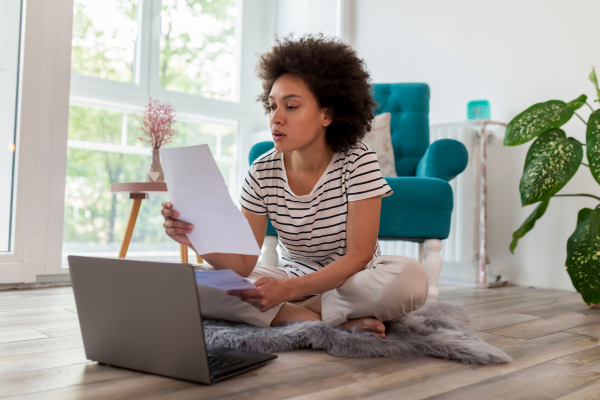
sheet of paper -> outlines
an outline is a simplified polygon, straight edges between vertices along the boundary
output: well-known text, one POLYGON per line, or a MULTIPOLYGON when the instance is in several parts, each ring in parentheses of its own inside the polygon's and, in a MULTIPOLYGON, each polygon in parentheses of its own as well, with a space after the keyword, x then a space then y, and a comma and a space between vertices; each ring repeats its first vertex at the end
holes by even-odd
POLYGON ((196 283, 199 285, 208 286, 214 288, 225 290, 233 290, 256 289, 252 282, 231 270, 224 270, 202 271, 196 270, 195 275, 196 283))
POLYGON ((187 235, 199 255, 216 252, 255 255, 261 255, 260 250, 247 220, 232 201, 226 185, 208 146, 204 144, 195 146, 161 149, 161 158, 169 197, 174 209, 180 213, 178 219, 194 225, 192 233, 187 235))

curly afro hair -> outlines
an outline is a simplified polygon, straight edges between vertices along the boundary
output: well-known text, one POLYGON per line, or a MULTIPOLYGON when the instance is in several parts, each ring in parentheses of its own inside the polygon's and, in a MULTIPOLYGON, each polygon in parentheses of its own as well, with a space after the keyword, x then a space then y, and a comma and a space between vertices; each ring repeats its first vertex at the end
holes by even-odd
POLYGON ((303 79, 315 97, 320 108, 328 108, 332 114, 333 122, 326 128, 326 141, 334 152, 345 151, 362 139, 371 130, 371 122, 374 117, 373 110, 377 104, 373 98, 371 80, 364 61, 358 57, 354 49, 338 39, 328 38, 320 35, 306 35, 297 39, 290 35, 283 38, 277 38, 273 47, 265 53, 260 55, 256 69, 257 76, 262 80, 262 92, 256 99, 263 103, 266 113, 270 112, 268 97, 275 80, 284 73, 291 73, 303 79))

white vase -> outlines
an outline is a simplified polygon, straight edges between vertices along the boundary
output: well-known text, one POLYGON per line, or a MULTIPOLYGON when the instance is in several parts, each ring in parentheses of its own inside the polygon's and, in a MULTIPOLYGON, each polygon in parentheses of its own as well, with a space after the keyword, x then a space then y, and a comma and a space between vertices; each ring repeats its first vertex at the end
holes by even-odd
POLYGON ((159 149, 152 149, 152 161, 147 171, 146 176, 146 182, 164 182, 164 174, 160 160, 159 149))

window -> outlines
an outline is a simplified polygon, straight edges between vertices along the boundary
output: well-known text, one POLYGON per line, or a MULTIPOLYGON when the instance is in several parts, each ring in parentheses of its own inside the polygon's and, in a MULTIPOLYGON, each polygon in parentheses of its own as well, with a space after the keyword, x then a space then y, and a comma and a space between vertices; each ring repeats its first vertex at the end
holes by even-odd
POLYGON ((222 100, 237 101, 237 68, 235 48, 235 23, 237 12, 234 0, 225 1, 183 2, 179 0, 163 0, 161 14, 160 56, 159 63, 160 84, 164 89, 222 100))
MULTIPOLYGON (((179 111, 176 141, 168 146, 208 144, 236 203, 238 190, 238 122, 241 118, 239 99, 240 19, 241 1, 230 0, 74 0, 71 95, 69 116, 62 266, 66 266, 66 255, 73 254, 117 257, 132 203, 126 195, 110 193, 110 184, 117 182, 142 182, 151 159, 151 148, 137 140, 138 115, 150 97, 169 102, 179 111)), ((167 196, 152 196, 143 201, 128 252, 128 258, 179 261, 179 245, 165 235, 160 204, 167 196)))
POLYGON ((0 162, 0 210, 0 252, 12 252, 12 235, 13 197, 16 179, 15 172, 16 142, 16 121, 19 67, 20 29, 21 0, 8 0, 0 2, 0 57, 0 106, 0 162))
POLYGON ((138 36, 138 19, 137 12, 139 8, 136 0, 75 0, 74 5, 71 68, 72 72, 95 77, 133 83, 134 75, 134 64, 136 60, 136 47, 138 36))

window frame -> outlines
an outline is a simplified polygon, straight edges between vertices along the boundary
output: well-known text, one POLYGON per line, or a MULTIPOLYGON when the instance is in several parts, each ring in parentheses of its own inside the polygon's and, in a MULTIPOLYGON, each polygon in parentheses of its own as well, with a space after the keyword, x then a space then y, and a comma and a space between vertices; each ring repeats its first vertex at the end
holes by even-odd
POLYGON ((236 101, 227 101, 219 100, 167 90, 161 87, 158 74, 160 50, 161 20, 161 0, 139 0, 138 15, 138 38, 134 63, 134 71, 132 83, 87 76, 79 73, 71 72, 71 94, 125 103, 140 104, 145 104, 149 96, 170 102, 179 110, 191 113, 200 109, 206 112, 218 112, 237 115, 245 110, 241 100, 241 61, 243 43, 241 31, 244 11, 243 0, 236 0, 236 6, 239 10, 235 28, 237 69, 236 74, 236 101))
MULTIPOLYGON (((71 106, 122 113, 127 116, 122 122, 121 137, 119 143, 106 143, 94 141, 67 139, 67 149, 75 149, 106 152, 120 154, 129 154, 147 156, 150 160, 151 150, 149 146, 136 146, 128 144, 132 133, 125 128, 128 118, 132 118, 131 114, 135 112, 139 115, 142 111, 140 107, 85 97, 71 95, 69 106, 71 106)), ((203 116, 196 114, 178 113, 178 121, 199 124, 215 124, 229 126, 235 130, 235 141, 239 143, 239 132, 237 120, 226 119, 203 116)), ((216 162, 237 166, 238 162, 237 156, 222 155, 223 135, 216 134, 216 150, 213 155, 216 162)), ((231 169, 231 175, 223 176, 229 188, 230 195, 235 199, 239 196, 240 187, 239 182, 238 169, 231 169)), ((160 257, 173 257, 170 261, 179 260, 179 251, 165 252, 160 252, 160 257)), ((144 259, 155 260, 158 253, 150 255, 146 254, 141 255, 137 254, 135 259, 144 259)), ((96 254, 89 254, 89 256, 117 257, 117 252, 104 254, 100 252, 96 254)), ((67 267, 64 254, 60 265, 63 269, 67 267)), ((138 217, 137 230, 140 225, 138 217)), ((129 254, 134 255, 130 248, 129 254)), ((65 197, 65 212, 67 212, 65 197)))

